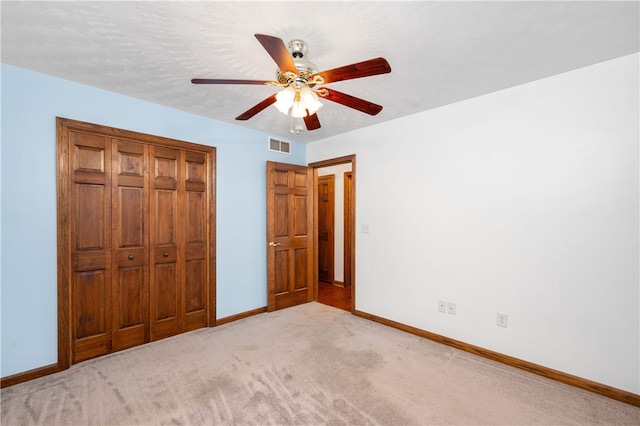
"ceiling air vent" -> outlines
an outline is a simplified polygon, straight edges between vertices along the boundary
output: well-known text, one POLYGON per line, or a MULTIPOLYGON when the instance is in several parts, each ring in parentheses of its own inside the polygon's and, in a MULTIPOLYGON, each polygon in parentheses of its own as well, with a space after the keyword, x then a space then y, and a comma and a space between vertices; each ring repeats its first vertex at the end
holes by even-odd
POLYGON ((279 140, 269 136, 268 141, 268 149, 272 151, 282 152, 283 153, 290 154, 291 152, 291 146, 290 142, 279 140))

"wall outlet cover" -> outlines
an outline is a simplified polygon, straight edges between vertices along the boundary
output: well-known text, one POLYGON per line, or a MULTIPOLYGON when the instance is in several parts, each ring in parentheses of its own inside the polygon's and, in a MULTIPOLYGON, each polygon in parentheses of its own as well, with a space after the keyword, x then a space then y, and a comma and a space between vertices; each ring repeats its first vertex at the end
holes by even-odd
POLYGON ((451 302, 447 303, 447 310, 448 314, 455 315, 456 315, 456 304, 451 302))

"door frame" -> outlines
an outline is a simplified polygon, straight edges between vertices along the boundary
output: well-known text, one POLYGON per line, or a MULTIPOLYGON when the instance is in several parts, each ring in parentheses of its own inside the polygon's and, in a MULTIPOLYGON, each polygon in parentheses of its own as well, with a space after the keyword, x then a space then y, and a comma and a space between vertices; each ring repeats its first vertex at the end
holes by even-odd
MULTIPOLYGON (((343 237, 344 263, 344 286, 348 288, 353 284, 351 282, 353 266, 351 261, 353 254, 351 240, 354 239, 354 231, 353 224, 354 220, 352 207, 344 210, 343 217, 343 221, 344 235, 349 237, 343 237)), ((347 206, 351 207, 354 202, 353 191, 353 171, 343 173, 344 182, 343 183, 343 206, 347 206)))
MULTIPOLYGON (((352 182, 351 201, 349 206, 345 205, 345 210, 350 209, 351 230, 351 234, 348 239, 345 234, 345 261, 347 260, 346 251, 350 249, 350 258, 351 286, 351 312, 355 312, 356 294, 356 276, 355 271, 356 255, 355 228, 356 206, 356 154, 309 163, 307 166, 313 169, 313 188, 317 187, 318 181, 318 169, 321 168, 351 163, 352 182)), ((313 268, 314 274, 313 292, 314 296, 314 300, 318 300, 318 280, 319 276, 318 267, 318 206, 317 197, 314 197, 313 219, 314 227, 314 264, 313 268)))

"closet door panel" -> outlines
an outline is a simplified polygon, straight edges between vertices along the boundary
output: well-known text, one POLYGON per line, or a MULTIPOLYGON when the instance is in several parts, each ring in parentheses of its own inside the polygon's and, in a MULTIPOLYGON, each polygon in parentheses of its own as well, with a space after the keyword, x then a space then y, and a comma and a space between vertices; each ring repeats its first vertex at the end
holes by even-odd
POLYGON ((181 175, 181 154, 179 150, 156 147, 150 147, 151 160, 150 183, 151 190, 150 205, 150 243, 152 248, 150 261, 151 275, 151 294, 150 309, 151 313, 150 340, 156 340, 176 334, 181 333, 183 318, 180 314, 183 297, 182 291, 183 287, 182 283, 183 267, 179 258, 179 251, 181 235, 178 219, 180 215, 179 206, 179 186, 181 175))
POLYGON ((105 240, 106 236, 106 232, 105 225, 108 213, 106 204, 107 202, 107 196, 104 183, 93 184, 89 184, 76 180, 75 191, 76 198, 75 213, 75 247, 78 252, 89 253, 96 251, 105 253, 108 248, 105 240))
POLYGON ((118 277, 118 293, 119 297, 118 304, 124 308, 119 310, 118 322, 117 325, 119 330, 123 330, 143 324, 145 316, 143 307, 145 296, 144 290, 139 283, 144 282, 144 267, 140 266, 134 266, 132 267, 120 267, 118 277))
POLYGON ((186 330, 192 330, 206 326, 207 322, 208 299, 207 286, 207 261, 207 205, 206 194, 207 158, 203 153, 186 151, 185 156, 185 201, 184 205, 185 213, 185 264, 186 272, 184 313, 186 330))
POLYGON ((112 323, 113 335, 113 351, 119 350, 145 343, 148 339, 149 308, 148 299, 149 286, 147 222, 148 208, 148 184, 145 174, 148 148, 142 144, 121 140, 113 139, 113 150, 114 180, 112 197, 113 221, 113 233, 115 257, 113 275, 115 279, 112 296, 113 319, 112 323))
POLYGON ((177 270, 177 247, 164 244, 159 244, 153 251, 154 265, 152 274, 154 277, 154 289, 151 295, 152 305, 152 317, 153 331, 152 340, 159 339, 180 332, 177 328, 179 312, 178 299, 179 289, 176 283, 179 282, 177 270))
POLYGON ((176 227, 177 191, 174 189, 165 189, 155 186, 155 209, 154 224, 155 230, 154 234, 156 246, 176 247, 176 227))
POLYGON ((108 353, 110 348, 108 334, 107 320, 108 310, 105 302, 108 298, 107 284, 105 269, 85 271, 78 271, 74 274, 75 294, 74 310, 76 314, 75 320, 76 326, 74 344, 74 363, 108 353))
POLYGON ((71 170, 70 203, 73 213, 70 218, 71 261, 73 270, 71 277, 71 309, 73 353, 72 363, 108 353, 110 349, 111 335, 109 324, 110 320, 111 286, 111 229, 109 225, 111 220, 110 203, 110 169, 106 160, 110 157, 111 149, 109 139, 102 136, 79 132, 69 132, 71 170))
POLYGON ((186 275, 186 314, 192 314, 204 310, 206 306, 206 294, 204 286, 205 280, 205 262, 201 259, 194 260, 187 260, 186 265, 187 274, 186 275))
MULTIPOLYGON (((160 327, 162 322, 172 321, 177 318, 178 312, 176 300, 178 292, 175 283, 177 279, 176 267, 176 263, 169 263, 163 264, 159 263, 155 265, 155 275, 156 293, 154 298, 155 302, 155 315, 154 319, 157 327, 160 327)), ((172 327, 172 325, 167 325, 161 328, 166 332, 170 330, 166 327, 172 327)))

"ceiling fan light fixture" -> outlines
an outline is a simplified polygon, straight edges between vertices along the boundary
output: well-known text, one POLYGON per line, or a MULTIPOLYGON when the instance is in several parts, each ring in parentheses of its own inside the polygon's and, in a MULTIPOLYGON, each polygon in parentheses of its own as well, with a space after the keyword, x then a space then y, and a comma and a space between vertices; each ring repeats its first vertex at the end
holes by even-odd
POLYGON ((300 91, 300 98, 301 102, 306 110, 307 110, 309 115, 315 114, 323 105, 318 99, 318 95, 307 86, 304 86, 300 91))
POLYGON ((304 41, 297 39, 290 42, 288 48, 280 38, 263 34, 254 34, 257 39, 277 65, 276 80, 210 79, 191 79, 192 84, 242 84, 276 86, 284 88, 278 93, 274 93, 235 118, 238 120, 248 120, 273 104, 280 112, 291 118, 293 132, 297 134, 305 127, 309 130, 316 130, 321 127, 317 112, 324 105, 319 101, 320 97, 374 116, 381 111, 383 107, 362 99, 322 87, 317 87, 329 83, 383 74, 391 72, 391 68, 386 60, 380 57, 320 72, 313 63, 305 59, 307 46, 304 41))
POLYGON ((290 86, 289 86, 284 89, 276 94, 276 101, 274 105, 279 111, 288 116, 289 110, 293 105, 296 95, 295 90, 290 86))
POLYGON ((280 92, 276 94, 276 101, 274 105, 279 111, 286 115, 290 113, 292 117, 299 118, 315 114, 323 105, 318 99, 318 95, 307 86, 303 85, 300 89, 296 89, 291 86, 288 86, 280 92))
POLYGON ((306 116, 307 112, 303 104, 299 101, 295 101, 292 106, 291 109, 291 116, 295 118, 301 118, 306 116))

